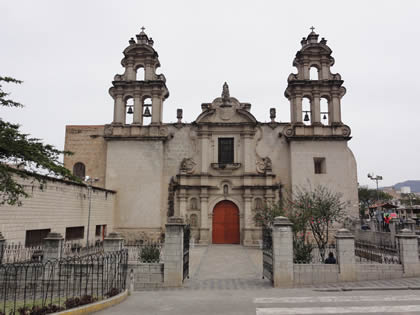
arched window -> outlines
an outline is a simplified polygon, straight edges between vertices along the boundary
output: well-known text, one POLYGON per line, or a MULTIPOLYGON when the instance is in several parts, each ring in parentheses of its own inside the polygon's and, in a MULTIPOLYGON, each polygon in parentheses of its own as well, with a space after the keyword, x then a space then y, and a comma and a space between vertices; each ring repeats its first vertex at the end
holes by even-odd
POLYGON ((315 67, 310 67, 309 72, 310 80, 319 80, 319 73, 317 68, 315 67))
POLYGON ((193 227, 197 227, 198 223, 198 219, 197 214, 191 214, 190 217, 190 225, 193 227))
POLYGON ((148 125, 151 123, 152 107, 152 101, 150 97, 148 97, 143 100, 143 125, 148 125))
POLYGON ((310 125, 312 120, 311 113, 311 106, 310 101, 308 98, 304 97, 302 100, 302 120, 305 125, 310 125))
POLYGON ((227 195, 229 191, 229 186, 225 184, 223 187, 223 191, 224 195, 227 195))
POLYGON ((127 124, 131 124, 133 123, 134 111, 134 102, 133 98, 128 98, 126 101, 126 116, 125 123, 127 124))
POLYGON ((80 179, 84 180, 85 178, 85 166, 82 162, 78 162, 74 164, 73 169, 73 175, 80 178, 80 179))
POLYGON ((320 122, 325 125, 328 125, 329 123, 329 117, 328 104, 328 100, 325 98, 321 98, 320 101, 320 122))
POLYGON ((190 209, 193 210, 197 209, 197 199, 195 198, 191 198, 190 203, 190 209))
POLYGON ((139 81, 144 81, 145 79, 145 71, 143 67, 141 65, 138 69, 137 67, 136 74, 136 80, 139 81))

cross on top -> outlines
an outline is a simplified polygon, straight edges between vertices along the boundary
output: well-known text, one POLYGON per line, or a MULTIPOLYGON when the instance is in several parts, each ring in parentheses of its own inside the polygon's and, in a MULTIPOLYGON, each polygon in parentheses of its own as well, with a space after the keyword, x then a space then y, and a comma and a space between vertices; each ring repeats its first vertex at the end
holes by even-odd
POLYGON ((145 28, 143 25, 141 28, 142 32, 144 32, 145 28))
POLYGON ((311 26, 313 27, 310 27, 311 31, 313 32, 315 28, 316 27, 311 26))

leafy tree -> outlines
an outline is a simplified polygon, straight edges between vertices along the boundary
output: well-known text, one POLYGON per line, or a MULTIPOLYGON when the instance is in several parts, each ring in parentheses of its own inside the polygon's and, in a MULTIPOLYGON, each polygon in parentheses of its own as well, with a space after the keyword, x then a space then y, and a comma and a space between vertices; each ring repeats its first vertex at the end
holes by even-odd
MULTIPOLYGON (((74 177, 68 169, 64 168, 62 164, 59 160, 61 154, 71 154, 68 152, 57 150, 54 146, 42 143, 40 139, 30 137, 19 130, 20 126, 6 121, 0 118, 0 205, 4 204, 15 205, 13 204, 21 205, 21 199, 30 195, 25 191, 22 179, 30 179, 32 182, 37 181, 42 185, 45 181, 45 175, 80 181, 78 178, 74 177)), ((8 98, 9 94, 3 91, 2 86, 3 82, 19 84, 23 82, 13 78, 0 76, 0 105, 7 107, 23 107, 23 105, 8 98)))
POLYGON ((392 200, 393 198, 391 195, 380 190, 378 191, 375 189, 371 189, 359 187, 358 189, 359 205, 359 213, 360 217, 363 217, 370 206, 378 202, 378 200, 384 202, 392 200))
POLYGON ((403 205, 407 206, 411 206, 420 205, 420 196, 417 195, 413 193, 403 194, 402 192, 401 197, 401 199, 400 200, 403 205))

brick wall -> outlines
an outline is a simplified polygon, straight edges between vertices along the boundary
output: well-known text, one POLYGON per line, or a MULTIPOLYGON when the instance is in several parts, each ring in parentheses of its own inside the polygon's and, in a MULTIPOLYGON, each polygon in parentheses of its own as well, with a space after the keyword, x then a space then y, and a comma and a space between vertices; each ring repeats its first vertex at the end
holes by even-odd
MULTIPOLYGON (((0 230, 8 242, 25 242, 26 230, 45 229, 51 229, 51 231, 61 233, 65 238, 65 233, 66 227, 85 226, 84 237, 86 238, 87 233, 88 211, 88 191, 86 186, 65 181, 50 179, 41 188, 38 182, 31 183, 31 180, 24 181, 26 191, 32 196, 23 200, 23 205, 19 207, 6 205, 0 206, 0 230)), ((108 234, 113 230, 113 215, 115 192, 98 188, 93 188, 91 202, 90 240, 95 240, 95 225, 106 225, 108 234)))

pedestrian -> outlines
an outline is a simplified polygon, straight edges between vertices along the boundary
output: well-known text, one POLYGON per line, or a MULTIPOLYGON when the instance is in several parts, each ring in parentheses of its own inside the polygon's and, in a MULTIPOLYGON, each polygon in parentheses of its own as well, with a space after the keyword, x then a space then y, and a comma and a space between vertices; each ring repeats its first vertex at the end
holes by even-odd
POLYGON ((336 258, 334 256, 333 252, 329 252, 328 258, 327 259, 326 257, 325 264, 336 264, 336 258))

